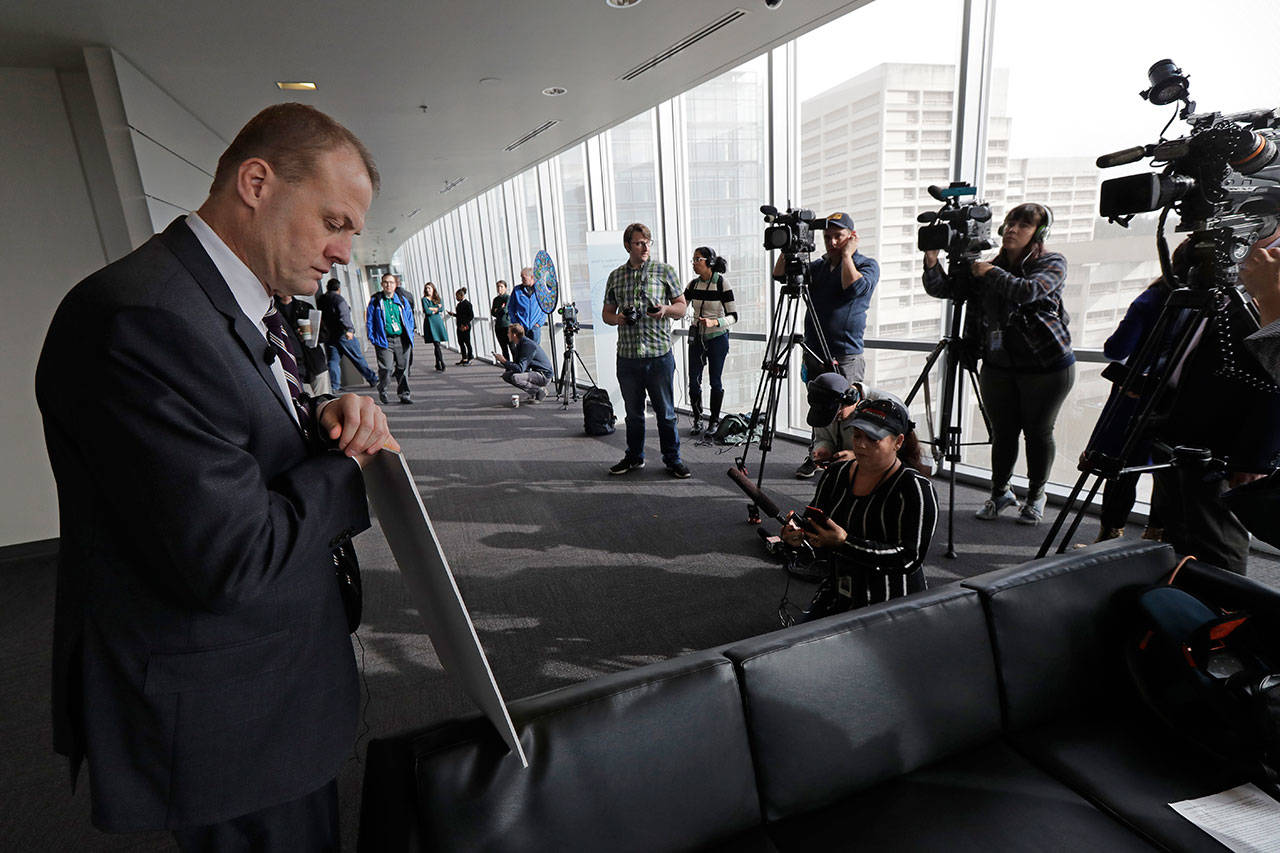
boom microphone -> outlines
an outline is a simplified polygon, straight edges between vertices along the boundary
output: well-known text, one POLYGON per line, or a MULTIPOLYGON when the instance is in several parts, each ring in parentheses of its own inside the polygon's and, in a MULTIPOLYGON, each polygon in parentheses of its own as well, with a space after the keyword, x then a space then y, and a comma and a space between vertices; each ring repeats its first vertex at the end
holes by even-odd
POLYGON ((778 520, 783 521, 779 507, 751 482, 748 476, 740 469, 735 467, 728 469, 727 474, 739 487, 765 514, 778 520))
POLYGON ((1109 168, 1139 161, 1148 155, 1147 146, 1136 146, 1123 150, 1101 155, 1096 160, 1096 167, 1101 168, 1109 168))

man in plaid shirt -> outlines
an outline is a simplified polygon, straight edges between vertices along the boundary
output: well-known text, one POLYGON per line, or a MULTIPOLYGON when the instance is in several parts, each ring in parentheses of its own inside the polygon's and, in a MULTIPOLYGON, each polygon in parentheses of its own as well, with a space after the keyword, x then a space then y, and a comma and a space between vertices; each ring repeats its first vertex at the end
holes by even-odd
POLYGON ((675 361, 672 351, 671 319, 683 317, 687 307, 682 285, 671 265, 650 260, 651 232, 644 224, 632 223, 624 231, 624 243, 629 254, 629 261, 609 274, 601 313, 605 322, 618 327, 617 356, 617 375, 625 407, 627 448, 624 458, 609 469, 610 474, 621 475, 644 467, 644 447, 645 429, 644 404, 646 391, 656 414, 663 463, 673 477, 684 479, 691 473, 681 460, 674 404, 674 379, 675 361))

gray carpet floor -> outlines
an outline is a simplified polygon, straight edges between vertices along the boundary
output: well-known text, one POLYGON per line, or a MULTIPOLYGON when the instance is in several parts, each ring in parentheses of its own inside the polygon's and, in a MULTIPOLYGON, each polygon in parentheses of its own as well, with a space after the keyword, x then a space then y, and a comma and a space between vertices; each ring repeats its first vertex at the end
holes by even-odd
MULTIPOLYGON (((503 693, 511 699, 774 630, 787 578, 746 521, 746 499, 725 475, 735 452, 684 437, 682 451, 694 477, 681 481, 670 478, 658 460, 655 422, 649 420, 649 467, 622 477, 605 472, 624 452, 623 432, 599 439, 583 436, 580 403, 565 409, 552 400, 510 409, 510 390, 493 367, 477 362, 440 373, 419 369, 411 379, 416 405, 386 407, 503 693)), ((87 785, 71 796, 64 762, 51 753, 48 698, 54 571, 50 557, 0 563, 0 684, 6 697, 0 739, 5 746, 0 784, 0 850, 174 850, 167 834, 103 835, 89 825, 87 785)), ((344 849, 354 849, 364 749, 369 738, 423 727, 473 710, 470 701, 440 667, 376 524, 356 539, 366 591, 365 621, 356 638, 368 693, 359 740, 339 779, 343 810, 344 849)), ((931 586, 1029 560, 1035 554, 1046 528, 1017 525, 1011 517, 984 523, 972 518, 985 496, 980 490, 961 485, 956 492, 956 559, 944 559, 946 529, 943 515, 926 568, 931 586)), ((802 445, 780 442, 771 454, 764 487, 783 506, 801 508, 815 485, 790 476, 805 453, 802 445)), ((1255 555, 1249 574, 1271 585, 1280 585, 1280 562, 1255 555)), ((793 604, 807 605, 814 584, 791 580, 788 593, 793 604)), ((1097 519, 1086 519, 1078 539, 1092 541, 1097 519)), ((945 509, 946 483, 936 482, 945 509)))

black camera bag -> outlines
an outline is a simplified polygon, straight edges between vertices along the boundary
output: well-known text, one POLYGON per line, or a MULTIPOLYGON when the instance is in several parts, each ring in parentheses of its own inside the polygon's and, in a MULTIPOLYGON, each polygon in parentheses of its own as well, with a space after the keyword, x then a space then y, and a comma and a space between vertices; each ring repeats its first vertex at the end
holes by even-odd
POLYGON ((1159 586, 1142 593, 1137 602, 1138 633, 1126 650, 1128 668, 1140 695, 1152 710, 1178 734, 1217 755, 1267 789, 1274 792, 1280 768, 1280 653, 1275 626, 1263 624, 1259 617, 1242 612, 1220 612, 1189 593, 1171 586, 1159 586))
POLYGON ((587 435, 596 436, 608 435, 614 433, 616 419, 610 397, 607 390, 597 387, 593 387, 585 392, 582 397, 583 406, 584 430, 587 435))

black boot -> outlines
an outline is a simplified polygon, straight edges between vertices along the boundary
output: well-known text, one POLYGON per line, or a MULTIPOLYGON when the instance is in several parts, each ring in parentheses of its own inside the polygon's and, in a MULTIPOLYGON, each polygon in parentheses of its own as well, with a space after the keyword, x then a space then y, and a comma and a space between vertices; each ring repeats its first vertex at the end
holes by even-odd
POLYGON ((701 398, 700 391, 696 392, 692 388, 690 391, 690 401, 692 412, 692 424, 689 435, 698 435, 702 429, 702 425, 701 421, 702 415, 701 398))
POLYGON ((710 416, 707 427, 707 432, 714 434, 719 425, 720 413, 725 391, 721 390, 711 390, 711 397, 710 416))

